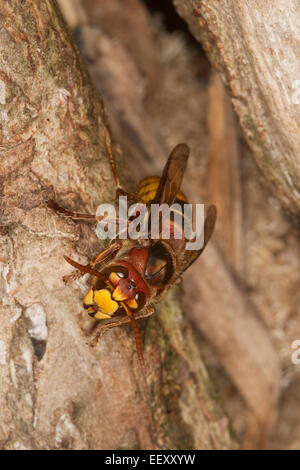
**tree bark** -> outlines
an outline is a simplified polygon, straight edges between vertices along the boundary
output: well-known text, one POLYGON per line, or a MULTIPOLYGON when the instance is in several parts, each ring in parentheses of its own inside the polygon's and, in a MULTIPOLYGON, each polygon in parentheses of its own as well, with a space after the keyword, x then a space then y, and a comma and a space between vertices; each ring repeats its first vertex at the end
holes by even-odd
POLYGON ((187 21, 195 37, 200 40, 210 60, 219 72, 230 93, 233 105, 238 116, 247 141, 251 148, 258 166, 273 192, 279 199, 282 205, 299 225, 300 219, 300 161, 299 157, 300 139, 300 90, 299 29, 300 8, 298 0, 270 2, 235 0, 226 0, 222 2, 215 0, 174 0, 177 10, 187 21))
POLYGON ((90 82, 86 69, 61 17, 55 2, 49 0, 1 1, 0 58, 1 123, 0 200, 1 329, 0 350, 0 446, 6 449, 44 449, 63 448, 82 449, 125 448, 231 448, 236 445, 230 434, 228 421, 220 405, 201 359, 191 328, 182 315, 178 300, 180 288, 173 289, 159 308, 160 314, 152 318, 145 327, 145 358, 148 372, 145 386, 137 360, 134 341, 130 328, 114 329, 105 335, 96 349, 89 348, 85 334, 82 299, 87 288, 86 279, 66 288, 60 278, 72 270, 63 260, 63 253, 84 263, 100 248, 91 227, 64 219, 46 207, 45 200, 52 197, 68 208, 93 213, 100 202, 112 200, 114 191, 104 138, 106 122, 102 101, 90 82))

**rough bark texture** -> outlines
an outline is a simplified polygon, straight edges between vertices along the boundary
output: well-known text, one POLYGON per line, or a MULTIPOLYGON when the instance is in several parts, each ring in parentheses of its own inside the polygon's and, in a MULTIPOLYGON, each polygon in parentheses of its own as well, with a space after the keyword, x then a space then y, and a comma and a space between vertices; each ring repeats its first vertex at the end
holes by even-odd
POLYGON ((197 266, 191 266, 185 286, 186 293, 184 303, 185 311, 189 311, 194 321, 209 340, 222 359, 222 363, 238 388, 247 406, 248 414, 248 434, 245 438, 244 447, 249 448, 266 447, 271 429, 276 418, 279 393, 280 370, 278 358, 267 331, 257 319, 255 309, 248 301, 241 287, 230 274, 218 250, 211 245, 207 249, 207 256, 200 258, 197 266), (200 277, 196 275, 199 269, 206 275, 200 277), (193 307, 200 303, 200 308, 193 307))
POLYGON ((217 0, 173 0, 179 13, 185 18, 196 38, 200 40, 211 62, 218 70, 231 95, 233 105, 239 117, 242 128, 258 165, 274 193, 280 200, 283 206, 299 224, 300 202, 300 161, 299 157, 300 139, 300 114, 299 110, 300 100, 300 65, 299 56, 300 6, 297 0, 269 2, 246 0, 226 0, 221 2, 217 0))
POLYGON ((133 337, 130 328, 116 329, 106 334, 96 349, 91 351, 81 328, 83 291, 87 288, 84 281, 66 288, 60 279, 72 270, 62 259, 64 253, 84 263, 99 248, 91 227, 66 220, 45 207, 44 201, 55 194, 56 199, 69 208, 93 212, 99 202, 112 199, 114 189, 104 143, 105 116, 101 100, 91 85, 87 74, 54 2, 47 0, 1 1, 0 58, 1 109, 0 212, 1 219, 0 256, 1 269, 0 408, 0 442, 2 448, 24 449, 73 448, 229 448, 235 445, 230 435, 228 421, 221 408, 203 364, 190 327, 183 318, 178 302, 179 289, 173 290, 161 305, 160 314, 150 320, 145 331, 145 357, 148 369, 147 389, 144 385, 136 356, 133 337))

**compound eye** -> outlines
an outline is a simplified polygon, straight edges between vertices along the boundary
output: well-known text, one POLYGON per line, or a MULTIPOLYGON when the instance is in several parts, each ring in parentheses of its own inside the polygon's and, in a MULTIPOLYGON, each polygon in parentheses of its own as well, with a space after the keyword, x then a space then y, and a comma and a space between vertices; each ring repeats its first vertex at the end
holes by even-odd
POLYGON ((135 296, 135 301, 137 302, 138 306, 138 310, 139 310, 144 307, 144 306, 146 302, 146 296, 143 292, 139 291, 135 296))
POLYGON ((150 249, 150 253, 145 271, 145 277, 148 282, 153 285, 161 284, 166 283, 171 276, 174 271, 173 263, 172 262, 172 258, 168 250, 164 245, 157 241, 150 249))

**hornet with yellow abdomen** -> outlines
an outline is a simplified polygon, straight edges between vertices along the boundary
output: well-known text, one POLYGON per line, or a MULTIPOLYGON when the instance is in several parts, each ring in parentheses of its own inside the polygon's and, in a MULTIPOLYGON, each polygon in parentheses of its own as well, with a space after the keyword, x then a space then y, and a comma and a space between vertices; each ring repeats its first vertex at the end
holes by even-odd
MULTIPOLYGON (((167 290, 198 257, 203 251, 213 233, 216 217, 216 209, 213 205, 208 208, 204 226, 204 243, 201 249, 185 251, 185 237, 182 227, 177 224, 175 220, 162 221, 162 225, 168 224, 170 239, 159 238, 154 240, 150 238, 126 239, 113 239, 107 248, 101 252, 87 265, 82 265, 65 256, 66 261, 77 269, 74 273, 64 278, 65 282, 71 281, 86 273, 91 274, 91 286, 83 300, 84 307, 89 315, 95 319, 101 321, 98 331, 94 339, 94 345, 106 329, 128 323, 131 323, 135 335, 137 351, 142 367, 144 367, 142 341, 136 321, 151 315, 154 310, 152 305, 159 301, 167 290)), ((189 153, 188 147, 184 144, 177 145, 171 153, 168 159, 161 177, 152 177, 144 179, 140 184, 136 193, 128 193, 122 189, 111 149, 111 141, 109 131, 106 140, 108 153, 117 189, 117 195, 126 195, 135 202, 145 203, 149 214, 151 210, 151 204, 166 204, 170 206, 176 201, 179 212, 183 212, 183 205, 188 202, 180 188, 187 162, 189 153)), ((51 208, 64 215, 73 219, 99 220, 99 216, 72 212, 60 207, 55 201, 51 200, 47 204, 51 208)))

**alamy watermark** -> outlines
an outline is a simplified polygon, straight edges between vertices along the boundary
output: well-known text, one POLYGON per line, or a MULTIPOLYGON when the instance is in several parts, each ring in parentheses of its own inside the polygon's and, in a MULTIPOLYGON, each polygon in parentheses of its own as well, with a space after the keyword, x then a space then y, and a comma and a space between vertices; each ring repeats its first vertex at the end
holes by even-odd
POLYGON ((175 203, 171 205, 165 204, 150 204, 150 206, 140 202, 132 204, 128 207, 128 201, 127 196, 120 196, 118 200, 118 207, 109 203, 99 205, 97 209, 96 214, 99 219, 96 230, 96 233, 99 239, 114 239, 117 235, 119 239, 162 239, 185 240, 185 250, 199 250, 203 247, 204 241, 204 204, 183 204, 175 203))

